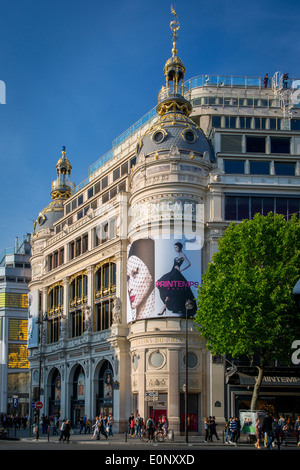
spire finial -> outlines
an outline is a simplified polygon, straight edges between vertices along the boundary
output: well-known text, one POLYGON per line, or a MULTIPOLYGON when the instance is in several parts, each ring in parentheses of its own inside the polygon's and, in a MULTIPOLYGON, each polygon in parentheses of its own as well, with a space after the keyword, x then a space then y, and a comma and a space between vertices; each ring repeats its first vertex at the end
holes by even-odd
POLYGON ((176 46, 178 37, 177 32, 179 30, 180 26, 179 20, 175 10, 171 4, 171 12, 174 16, 174 20, 170 22, 170 27, 172 31, 173 35, 173 47, 172 52, 174 58, 177 54, 177 50, 176 46))

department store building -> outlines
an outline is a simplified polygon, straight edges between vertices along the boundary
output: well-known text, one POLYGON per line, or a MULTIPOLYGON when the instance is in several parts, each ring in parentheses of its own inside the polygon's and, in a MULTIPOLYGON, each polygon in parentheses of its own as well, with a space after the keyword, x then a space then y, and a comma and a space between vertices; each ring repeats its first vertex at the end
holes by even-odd
MULTIPOLYGON (((237 375, 231 388, 233 373, 227 374, 228 364, 225 358, 211 357, 194 325, 195 303, 201 278, 229 223, 273 211, 289 217, 300 210, 300 110, 293 79, 283 82, 283 73, 277 72, 265 86, 261 77, 237 77, 204 75, 185 81, 185 66, 177 54, 177 30, 179 25, 176 19, 171 24, 173 35, 172 55, 164 66, 165 83, 158 95, 158 104, 113 143, 112 150, 90 166, 87 178, 76 187, 71 180, 71 158, 64 147, 56 166, 56 179, 52 183, 50 204, 38 214, 32 237, 32 280, 30 284, 30 334, 29 341, 32 400, 42 400, 45 415, 59 414, 63 418, 70 418, 75 426, 83 414, 90 418, 112 412, 119 432, 125 430, 130 412, 146 417, 155 413, 156 420, 161 414, 167 415, 170 427, 176 432, 184 432, 185 398, 187 393, 189 432, 202 432, 204 416, 214 415, 219 422, 237 411, 237 388, 242 386, 237 375)), ((292 393, 299 404, 299 384, 282 381, 280 391, 288 400, 292 393)), ((272 381, 272 396, 278 392, 272 381)))

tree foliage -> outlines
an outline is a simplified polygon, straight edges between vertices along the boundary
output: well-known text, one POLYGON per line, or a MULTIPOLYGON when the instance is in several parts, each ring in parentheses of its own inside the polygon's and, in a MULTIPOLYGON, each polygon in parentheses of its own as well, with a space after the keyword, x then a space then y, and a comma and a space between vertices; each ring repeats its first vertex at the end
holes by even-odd
POLYGON ((239 224, 231 223, 219 243, 219 250, 214 255, 203 277, 198 294, 198 309, 195 319, 196 325, 203 338, 207 340, 207 348, 212 354, 231 355, 232 357, 247 356, 252 360, 258 358, 257 366, 263 368, 266 361, 275 360, 290 364, 292 342, 296 339, 300 339, 300 315, 292 294, 293 288, 300 276, 300 221, 294 216, 288 221, 281 215, 271 213, 265 217, 257 213, 251 221, 245 220, 239 224))

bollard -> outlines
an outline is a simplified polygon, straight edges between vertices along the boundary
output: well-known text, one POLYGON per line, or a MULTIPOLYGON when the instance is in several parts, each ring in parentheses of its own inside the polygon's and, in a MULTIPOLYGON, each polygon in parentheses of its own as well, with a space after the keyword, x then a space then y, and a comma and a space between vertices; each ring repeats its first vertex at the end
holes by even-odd
POLYGON ((125 431, 125 441, 127 444, 127 431, 125 431))

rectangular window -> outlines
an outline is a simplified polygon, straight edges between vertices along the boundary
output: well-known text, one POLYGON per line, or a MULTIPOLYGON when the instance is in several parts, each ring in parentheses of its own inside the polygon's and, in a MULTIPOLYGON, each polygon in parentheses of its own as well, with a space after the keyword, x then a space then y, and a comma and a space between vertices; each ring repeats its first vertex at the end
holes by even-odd
POLYGON ((127 162, 123 164, 122 163, 121 170, 121 176, 127 175, 128 173, 128 162, 127 162))
POLYGON ((100 182, 99 182, 95 184, 94 189, 94 193, 96 194, 100 192, 100 182))
POLYGON ((120 179, 120 168, 118 168, 114 170, 113 173, 113 181, 116 181, 119 177, 120 179))
POLYGON ((108 185, 108 176, 104 177, 101 181, 101 184, 102 190, 106 188, 108 185))
POLYGON ((262 214, 263 212, 262 201, 262 197, 251 197, 251 218, 252 220, 254 216, 257 212, 258 213, 262 214))
POLYGON ((276 162, 274 163, 275 169, 275 174, 281 176, 294 176, 295 174, 295 163, 281 162, 276 162))
POLYGON ((269 126, 271 130, 277 130, 277 119, 275 118, 270 118, 269 121, 269 126))
POLYGON ((115 187, 111 189, 110 194, 110 199, 111 199, 117 195, 117 186, 115 186, 115 187))
POLYGON ((124 181, 118 185, 118 192, 122 192, 124 191, 125 193, 126 189, 126 180, 124 181))
POLYGON ((263 197, 263 216, 265 216, 269 214, 270 212, 274 212, 275 210, 275 198, 273 197, 263 197))
POLYGON ((93 198, 94 192, 94 188, 92 187, 88 189, 87 196, 89 200, 92 196, 93 198))
POLYGON ((28 356, 29 353, 27 348, 26 345, 16 344, 9 344, 8 349, 8 368, 13 369, 28 369, 29 367, 28 356))
POLYGON ((253 218, 255 214, 259 213, 266 217, 270 212, 275 213, 282 214, 289 219, 294 213, 299 219, 300 198, 271 197, 267 196, 237 196, 225 195, 225 220, 240 220, 253 218))
POLYGON ((243 129, 251 129, 251 124, 252 118, 248 117, 241 117, 240 120, 240 127, 243 129))
POLYGON ((276 198, 276 212, 277 214, 281 214, 285 216, 287 216, 287 198, 276 198))
POLYGON ((77 207, 77 199, 74 199, 72 202, 72 210, 75 210, 77 207))
POLYGON ((237 220, 237 197, 233 196, 225 196, 225 220, 237 220))
POLYGON ((291 130, 294 130, 299 131, 300 129, 300 119, 291 119, 291 130))
POLYGON ((9 341, 27 341, 27 336, 28 322, 27 320, 15 319, 9 319, 9 341))
POLYGON ((212 127, 215 128, 221 128, 221 116, 212 116, 212 127))
POLYGON ((224 169, 225 173, 236 174, 244 174, 245 170, 245 161, 243 160, 224 160, 224 169))
POLYGON ((255 160, 251 161, 250 159, 250 174, 265 175, 269 175, 270 173, 270 162, 266 161, 261 161, 255 160))
POLYGON ((69 249, 69 254, 70 260, 74 259, 75 255, 75 242, 73 241, 74 242, 70 242, 69 249))
POLYGON ((87 234, 83 236, 82 239, 82 252, 84 253, 88 251, 88 234, 87 234))
POLYGON ((250 136, 246 136, 246 152, 253 153, 265 153, 265 137, 250 136))
POLYGON ((61 248, 59 251, 59 263, 60 265, 64 264, 64 248, 61 248))
POLYGON ((78 208, 82 203, 83 205, 83 194, 79 196, 78 197, 78 208))
POLYGON ((130 171, 136 164, 136 155, 134 158, 133 156, 130 160, 130 171))
POLYGON ((237 117, 227 116, 225 118, 225 127, 228 128, 236 128, 236 118, 237 117))
POLYGON ((77 215, 77 220, 80 220, 83 216, 83 211, 82 210, 78 212, 77 215))
POLYGON ((102 199, 102 204, 103 204, 109 201, 109 192, 105 192, 107 193, 103 194, 102 199))
POLYGON ((221 152, 228 153, 241 153, 242 149, 242 136, 238 135, 232 135, 222 134, 221 137, 221 152))
POLYGON ((290 154, 290 140, 289 138, 271 137, 271 153, 279 153, 290 154))
POLYGON ((70 203, 69 205, 68 203, 65 207, 65 214, 68 215, 66 214, 70 213, 71 209, 70 203))

